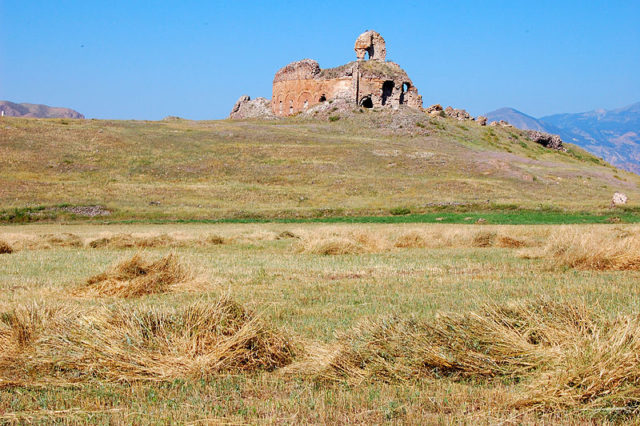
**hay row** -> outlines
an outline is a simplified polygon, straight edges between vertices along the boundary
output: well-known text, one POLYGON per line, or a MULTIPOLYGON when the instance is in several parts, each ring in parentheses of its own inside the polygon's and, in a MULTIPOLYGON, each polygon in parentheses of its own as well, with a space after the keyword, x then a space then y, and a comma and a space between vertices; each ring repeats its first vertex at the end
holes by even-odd
POLYGON ((289 231, 284 231, 279 233, 269 232, 257 232, 249 235, 223 236, 216 234, 209 234, 199 238, 177 238, 168 234, 150 235, 134 235, 126 233, 119 233, 109 236, 91 239, 85 242, 80 236, 71 233, 51 234, 46 234, 35 236, 23 236, 15 239, 11 245, 4 240, 0 240, 0 250, 4 247, 9 247, 12 251, 23 250, 38 250, 69 247, 73 248, 112 249, 174 248, 199 246, 204 247, 240 243, 249 243, 259 241, 294 239, 299 237, 289 231))
POLYGON ((533 303, 486 307, 477 313, 442 314, 429 321, 397 316, 365 321, 338 337, 333 345, 308 344, 304 351, 301 344, 228 298, 208 303, 201 301, 180 308, 147 304, 136 306, 118 303, 88 311, 66 305, 23 305, 0 315, 0 386, 22 386, 30 384, 66 384, 94 380, 123 381, 195 378, 226 372, 272 371, 278 368, 286 376, 301 377, 327 384, 345 382, 354 387, 373 382, 401 383, 419 380, 447 380, 490 384, 517 383, 511 408, 549 411, 560 409, 599 410, 636 413, 640 406, 640 317, 624 316, 612 320, 582 305, 569 305, 540 300, 533 303))
POLYGON ((201 377, 217 373, 269 370, 288 365, 293 359, 297 347, 290 338, 238 304, 226 298, 211 302, 197 302, 178 308, 150 305, 136 306, 116 304, 87 311, 63 305, 31 305, 18 307, 0 316, 0 386, 18 386, 39 383, 63 384, 81 382, 95 379, 113 381, 152 380, 172 380, 178 378, 201 377))
POLYGON ((326 255, 336 255, 386 252, 395 249, 432 248, 484 248, 488 247, 511 248, 517 248, 533 246, 534 242, 516 238, 494 232, 481 231, 473 232, 446 233, 409 231, 396 236, 378 235, 372 232, 352 231, 352 232, 323 235, 312 235, 303 236, 297 244, 295 249, 299 253, 304 253, 326 255))
POLYGON ((363 322, 338 338, 338 342, 331 347, 311 345, 305 357, 285 369, 286 374, 305 377, 324 382, 346 382, 353 386, 378 381, 397 383, 414 380, 473 380, 491 384, 495 380, 508 379, 513 382, 524 382, 513 404, 515 408, 531 407, 541 410, 567 409, 616 410, 621 413, 637 413, 640 408, 640 317, 626 316, 610 321, 582 305, 574 306, 541 301, 534 303, 505 306, 488 306, 479 313, 441 315, 430 321, 393 317, 363 322))

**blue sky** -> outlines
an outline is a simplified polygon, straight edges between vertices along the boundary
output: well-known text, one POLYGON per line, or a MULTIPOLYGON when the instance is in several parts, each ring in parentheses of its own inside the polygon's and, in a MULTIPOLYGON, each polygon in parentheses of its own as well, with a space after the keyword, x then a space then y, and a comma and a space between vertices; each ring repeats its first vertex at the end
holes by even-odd
POLYGON ((508 105, 535 116, 564 112, 579 112, 599 108, 609 109, 640 101, 640 1, 339 1, 170 1, 54 1, 0 0, 0 99, 71 107, 92 118, 160 119, 170 114, 195 119, 224 118, 240 94, 270 98, 273 73, 289 62, 305 58, 316 59, 323 68, 340 65, 356 58, 352 46, 359 33, 373 28, 386 38, 388 58, 403 66, 423 96, 425 106, 435 103, 463 108, 475 115, 508 105))

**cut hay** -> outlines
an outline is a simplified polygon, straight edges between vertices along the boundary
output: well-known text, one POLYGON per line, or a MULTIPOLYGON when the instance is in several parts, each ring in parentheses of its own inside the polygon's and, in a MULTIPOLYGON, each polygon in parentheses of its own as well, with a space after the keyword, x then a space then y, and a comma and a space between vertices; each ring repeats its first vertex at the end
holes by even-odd
POLYGON ((224 372, 243 372, 275 369, 290 364, 297 348, 290 338, 238 304, 226 298, 217 301, 199 302, 177 308, 150 305, 136 306, 121 304, 84 311, 61 306, 53 307, 35 305, 23 306, 0 315, 0 344, 4 348, 0 355, 0 386, 20 386, 38 383, 63 384, 97 379, 127 382, 138 380, 174 380, 178 378, 196 378, 224 372))
POLYGON ((280 232, 277 236, 278 241, 279 240, 286 239, 297 239, 301 238, 292 232, 287 230, 284 231, 280 232))
POLYGON ((229 243, 228 239, 222 236, 215 234, 210 234, 204 238, 203 243, 205 245, 223 245, 229 243))
POLYGON ((637 315, 623 317, 602 325, 591 333, 580 335, 580 339, 573 345, 568 345, 562 356, 552 368, 535 378, 528 387, 528 396, 519 402, 519 406, 536 406, 551 410, 572 408, 586 411, 625 414, 640 414, 640 319, 637 315))
POLYGON ((34 247, 37 248, 48 248, 48 246, 53 247, 81 247, 84 245, 82 239, 78 236, 74 234, 70 233, 64 233, 60 234, 45 234, 39 236, 40 242, 41 247, 34 247))
POLYGON ((496 233, 492 232, 482 231, 474 235, 472 243, 472 247, 481 247, 481 248, 493 246, 496 238, 496 233))
POLYGON ((499 236, 497 240, 497 246, 503 248, 519 248, 527 246, 528 244, 524 241, 507 236, 499 236))
POLYGON ((427 241, 422 234, 416 231, 405 233, 397 237, 394 242, 394 246, 398 248, 423 248, 427 247, 427 241))
POLYGON ((487 384, 504 382, 523 383, 511 405, 516 408, 530 407, 535 410, 553 412, 559 409, 589 410, 625 414, 640 414, 640 316, 623 316, 611 321, 600 313, 579 305, 555 303, 543 299, 533 303, 487 307, 478 313, 439 315, 432 322, 394 316, 375 321, 365 321, 339 337, 336 345, 308 345, 306 357, 283 370, 286 374, 301 375, 321 381, 344 382, 354 386, 379 381, 395 384, 413 380, 470 380, 487 384))
POLYGON ((634 234, 630 235, 621 234, 613 232, 605 234, 597 234, 593 232, 582 232, 571 229, 566 229, 555 234, 548 242, 543 251, 543 255, 556 265, 579 269, 598 270, 640 270, 640 238, 634 234))
POLYGON ((105 272, 88 278, 85 284, 74 291, 74 295, 85 296, 106 296, 127 298, 132 297, 138 297, 150 294, 165 293, 169 291, 176 285, 192 279, 191 273, 178 261, 176 254, 170 254, 154 262, 143 259, 140 254, 136 254, 132 258, 122 261, 105 272))
POLYGON ((178 245, 176 239, 166 234, 159 234, 161 235, 134 237, 130 234, 120 233, 109 237, 100 238, 89 242, 89 247, 94 248, 110 248, 114 249, 137 248, 161 248, 174 247, 178 245))
POLYGON ((302 253, 324 255, 338 255, 359 254, 367 252, 366 248, 357 242, 349 238, 339 237, 330 237, 326 238, 320 238, 302 239, 297 247, 297 252, 302 253))
POLYGON ((413 379, 446 377, 457 378, 470 377, 486 379, 499 376, 517 378, 527 375, 552 361, 557 355, 560 347, 578 334, 586 332, 594 327, 585 309, 542 301, 536 304, 520 305, 505 308, 490 306, 480 313, 441 315, 429 322, 395 316, 378 321, 365 321, 354 328, 350 333, 340 336, 337 348, 322 359, 312 358, 293 366, 289 370, 313 376, 323 380, 357 382, 378 381, 395 382, 413 379))
POLYGON ((14 250, 13 249, 8 243, 3 240, 0 240, 0 254, 9 254, 13 253, 14 250))

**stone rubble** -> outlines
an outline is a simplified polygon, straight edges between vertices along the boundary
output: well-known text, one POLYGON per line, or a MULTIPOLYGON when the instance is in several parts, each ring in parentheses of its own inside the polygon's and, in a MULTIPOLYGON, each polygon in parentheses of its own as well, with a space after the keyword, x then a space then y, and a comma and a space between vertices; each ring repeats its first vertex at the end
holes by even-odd
POLYGON ((253 100, 247 95, 241 96, 233 107, 229 116, 229 118, 234 119, 263 118, 273 118, 275 117, 271 109, 270 101, 264 97, 259 97, 253 100))
POLYGON ((524 131, 530 139, 535 142, 544 146, 544 147, 560 151, 566 152, 566 148, 563 146, 563 142, 561 138, 557 135, 547 133, 533 130, 524 131))

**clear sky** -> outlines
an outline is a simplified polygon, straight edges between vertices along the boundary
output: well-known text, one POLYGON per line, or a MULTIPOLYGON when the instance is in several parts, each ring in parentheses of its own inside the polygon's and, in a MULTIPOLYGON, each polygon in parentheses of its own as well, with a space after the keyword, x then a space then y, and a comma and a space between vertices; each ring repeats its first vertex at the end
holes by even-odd
POLYGON ((78 1, 0 0, 0 99, 70 107, 92 118, 160 119, 170 114, 193 119, 224 118, 240 95, 271 97, 271 85, 274 73, 289 62, 305 58, 316 59, 323 68, 340 65, 355 59, 353 44, 359 33, 371 28, 381 33, 387 42, 387 58, 401 64, 423 96, 425 106, 435 103, 463 108, 475 115, 508 105, 535 116, 564 112, 579 112, 600 108, 610 109, 640 101, 640 0, 578 1, 376 1, 204 1, 84 0, 78 1))

